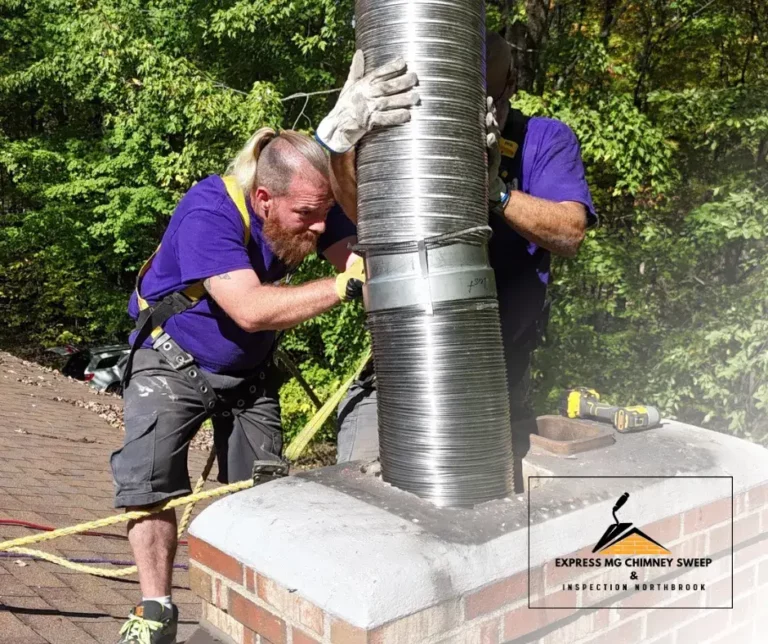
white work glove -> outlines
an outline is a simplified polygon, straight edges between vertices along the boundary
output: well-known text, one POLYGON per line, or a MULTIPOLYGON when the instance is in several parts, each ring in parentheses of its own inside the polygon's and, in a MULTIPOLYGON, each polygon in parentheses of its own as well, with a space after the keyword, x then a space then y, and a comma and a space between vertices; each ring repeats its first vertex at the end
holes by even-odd
POLYGON ((487 97, 486 130, 486 143, 488 150, 488 175, 489 197, 489 207, 491 211, 502 214, 509 197, 507 185, 499 175, 501 160, 499 141, 501 137, 496 115, 496 111, 492 97, 487 97))
POLYGON ((402 124, 410 120, 410 108, 419 102, 418 94, 413 90, 418 80, 415 72, 407 72, 406 62, 401 57, 364 75, 364 59, 362 50, 357 50, 353 59, 348 79, 333 110, 323 119, 316 131, 316 139, 334 153, 344 153, 351 149, 366 133, 375 128, 402 124))

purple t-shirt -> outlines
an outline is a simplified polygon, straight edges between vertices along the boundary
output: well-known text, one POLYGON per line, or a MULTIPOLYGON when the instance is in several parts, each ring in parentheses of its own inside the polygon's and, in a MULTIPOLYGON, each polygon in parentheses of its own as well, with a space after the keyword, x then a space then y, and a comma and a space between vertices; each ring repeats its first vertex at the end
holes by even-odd
MULTIPOLYGON (((505 154, 503 145, 500 173, 506 182, 514 184, 524 193, 553 202, 574 201, 586 206, 588 226, 596 222, 596 217, 582 162, 578 140, 569 126, 555 119, 534 117, 528 120, 523 149, 512 156, 505 154)), ((495 274, 505 343, 529 344, 535 340, 535 324, 541 318, 546 302, 546 288, 550 278, 550 252, 521 237, 501 216, 491 214, 488 221, 494 233, 489 243, 489 260, 495 274)), ((525 118, 519 111, 512 110, 501 137, 514 140, 525 118)))
MULTIPOLYGON (((514 162, 520 151, 511 157, 514 146, 502 146, 501 175, 507 183, 516 183, 517 187, 527 194, 554 202, 572 201, 584 204, 588 213, 588 225, 597 221, 581 158, 579 144, 573 132, 566 124, 554 119, 534 117, 528 120, 522 155, 514 162)), ((546 290, 549 279, 550 253, 525 239, 512 229, 503 218, 491 214, 489 224, 493 231, 489 244, 490 265, 495 270, 503 334, 507 348, 527 342, 545 306, 546 290)), ((355 228, 346 218, 337 218, 330 222, 326 232, 330 239, 339 240, 356 233, 355 228)), ((522 115, 513 109, 501 137, 512 141, 518 138, 512 134, 520 128, 522 115)))
MULTIPOLYGON (((253 268, 263 284, 275 282, 286 276, 287 268, 273 253, 262 234, 262 221, 247 204, 251 221, 251 236, 247 248, 244 243, 245 233, 242 219, 220 176, 209 176, 192 187, 177 205, 162 239, 161 246, 141 284, 141 296, 152 304, 169 294, 206 278, 241 269, 253 268)), ((216 373, 238 374, 256 369, 267 357, 275 340, 275 331, 245 332, 209 297, 205 297, 192 308, 169 319, 162 327, 184 350, 192 354, 203 369, 216 373)), ((139 315, 135 291, 129 302, 129 314, 135 319, 139 315)), ((328 227, 338 228, 337 218, 347 218, 340 212, 329 213, 328 227)), ((323 249, 331 244, 322 235, 318 243, 323 249)), ((151 347, 151 340, 146 341, 144 347, 151 347)))

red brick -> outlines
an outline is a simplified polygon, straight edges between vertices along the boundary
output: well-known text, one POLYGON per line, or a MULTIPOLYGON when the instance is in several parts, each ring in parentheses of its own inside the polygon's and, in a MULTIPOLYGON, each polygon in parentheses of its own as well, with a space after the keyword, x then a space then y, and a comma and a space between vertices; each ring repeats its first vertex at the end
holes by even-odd
POLYGON ((232 589, 229 589, 229 612, 233 618, 248 628, 265 637, 275 644, 286 644, 286 624, 282 619, 263 608, 255 604, 232 589))
POLYGON ((757 566, 753 566, 739 570, 734 573, 734 593, 735 597, 738 597, 753 591, 756 584, 757 572, 757 566))
POLYGON ((673 627, 681 625, 686 621, 698 616, 702 612, 700 608, 690 608, 692 602, 691 595, 686 595, 669 604, 665 605, 663 608, 651 611, 647 614, 646 621, 646 638, 652 638, 663 633, 673 627))
POLYGON ((297 594, 280 585, 265 576, 257 575, 257 594, 265 603, 274 608, 274 612, 299 623, 316 634, 322 635, 324 631, 324 615, 321 609, 297 594))
POLYGON ((758 574, 758 565, 753 565, 736 571, 732 576, 729 571, 727 576, 709 585, 707 590, 708 594, 708 605, 716 606, 731 605, 731 588, 733 588, 733 596, 736 597, 743 595, 749 592, 754 592, 757 584, 758 574), (711 603, 713 599, 715 603, 711 603))
POLYGON ((730 524, 716 528, 711 532, 710 539, 710 546, 709 551, 713 554, 730 549, 732 542, 734 547, 743 542, 760 534, 760 519, 759 514, 755 513, 736 520, 731 528, 730 524))
POLYGON ((707 540, 708 534, 702 533, 690 537, 678 544, 670 548, 673 557, 680 557, 684 558, 689 557, 703 557, 715 552, 707 548, 707 540))
POLYGON ((228 595, 227 588, 222 585, 221 579, 217 578, 213 580, 213 604, 225 611, 228 611, 228 595))
MULTIPOLYGON (((544 576, 547 589, 555 587, 560 588, 562 584, 570 581, 574 581, 582 577, 586 577, 599 571, 598 568, 592 570, 579 567, 566 566, 556 567, 556 560, 548 561, 544 566, 544 576)), ((580 558, 595 558, 591 547, 586 547, 580 550, 561 557, 561 559, 580 558)))
POLYGON ((735 551, 734 556, 735 561, 734 564, 736 569, 740 568, 761 559, 768 559, 768 539, 762 539, 758 541, 735 551))
POLYGON ((538 644, 570 644, 576 641, 580 641, 584 638, 598 632, 594 626, 594 614, 587 611, 575 614, 570 618, 556 623, 552 627, 545 629, 538 639, 538 644))
POLYGON ((711 642, 711 644, 746 644, 754 641, 752 636, 753 628, 753 623, 746 623, 733 630, 728 631, 719 638, 711 642))
MULTIPOLYGON (((621 569, 613 569, 609 568, 604 570, 598 575, 582 582, 587 586, 581 588, 581 594, 580 605, 585 608, 593 607, 597 605, 608 605, 617 601, 617 596, 627 592, 621 588, 617 589, 607 590, 603 588, 599 589, 593 587, 598 585, 615 584, 627 584, 627 590, 632 589, 635 582, 627 579, 629 573, 623 573, 621 569), (594 586, 590 588, 590 584, 594 586)), ((567 592, 569 584, 565 584, 565 589, 567 592)), ((575 605, 575 600, 570 605, 575 605)), ((532 599, 531 605, 535 605, 532 599)))
POLYGON ((683 534, 687 535, 695 533, 731 519, 732 515, 732 498, 724 498, 704 506, 687 511, 683 516, 683 534))
POLYGON ((190 564, 189 571, 189 588, 199 597, 209 603, 213 603, 212 598, 212 580, 209 574, 196 566, 190 564))
POLYGON ((641 528, 642 531, 666 547, 672 542, 676 540, 680 537, 682 525, 681 515, 677 514, 655 522, 641 528))
POLYGON ((661 593, 646 591, 633 591, 629 596, 621 601, 618 608, 623 609, 639 609, 652 607, 657 605, 665 600, 665 596, 661 593))
POLYGON ((243 644, 259 644, 259 638, 258 634, 247 628, 244 628, 243 639, 243 644))
POLYGON ((714 559, 711 565, 706 568, 707 576, 706 582, 714 583, 713 581, 727 576, 730 577, 733 572, 733 560, 729 557, 721 557, 718 559, 714 559))
POLYGON ((481 627, 480 638, 480 644, 499 644, 499 633, 501 629, 501 620, 495 620, 485 624, 481 627))
POLYGON ((747 492, 742 492, 742 493, 734 495, 734 501, 733 505, 734 509, 734 518, 748 511, 748 497, 747 492))
POLYGON ((408 644, 412 642, 425 640, 453 630, 461 625, 461 606, 459 600, 450 600, 405 617, 401 618, 370 631, 368 638, 371 644, 408 644))
POLYGON ((505 640, 509 640, 524 636, 547 625, 547 619, 546 615, 549 611, 544 610, 530 609, 525 605, 508 613, 504 617, 504 636, 505 640))
POLYGON ((708 584, 707 591, 706 606, 711 608, 718 607, 730 607, 733 601, 732 590, 732 580, 730 575, 713 583, 708 584))
POLYGON ((590 639, 584 640, 584 644, 613 644, 627 642, 641 642, 643 618, 635 618, 621 623, 620 625, 605 632, 601 633, 590 639))
POLYGON ((528 580, 528 588, 527 592, 530 597, 542 596, 542 595, 546 594, 545 577, 545 566, 539 566, 529 571, 528 580))
POLYGON ((759 564, 758 573, 758 585, 768 584, 768 561, 764 561, 759 564))
MULTIPOLYGON (((757 595, 753 594, 734 598, 733 611, 727 611, 732 613, 732 622, 734 625, 755 620, 758 616, 758 599, 757 595)), ((764 606, 760 606, 760 611, 764 610, 764 606)))
POLYGON ((715 610, 706 611, 689 624, 681 627, 677 632, 677 638, 679 642, 701 642, 719 635, 728 628, 730 618, 728 609, 715 610))
POLYGON ((592 622, 594 631, 601 631, 607 629, 609 625, 610 610, 605 609, 593 611, 593 617, 592 622))
POLYGON ((760 533, 760 516, 757 512, 734 521, 734 546, 759 535, 760 533))
POLYGON ((710 533, 710 538, 708 552, 714 555, 722 553, 730 554, 734 542, 733 537, 733 528, 731 524, 729 524, 713 529, 710 533))
POLYGON ((465 620, 472 620, 478 616, 492 612, 507 604, 511 604, 524 598, 527 594, 528 579, 526 573, 519 573, 513 576, 494 583, 470 594, 465 599, 465 620))
POLYGON ((752 488, 747 491, 748 510, 753 511, 762 508, 768 504, 768 484, 763 484, 752 488))
MULTIPOLYGON (((768 588, 764 587, 758 587, 755 592, 759 605, 764 606, 768 606, 768 588)), ((768 629, 768 614, 762 613, 759 620, 755 620, 764 623, 767 631, 768 629)))
POLYGON ((331 640, 332 644, 368 644, 368 633, 364 630, 351 625, 341 620, 333 620, 331 624, 331 640))
POLYGON ((561 590, 531 601, 531 607, 537 609, 545 608, 548 609, 556 609, 559 618, 563 618, 576 610, 578 598, 578 592, 573 590, 561 590))
POLYGON ((190 560, 194 560, 239 584, 242 584, 243 578, 243 568, 240 562, 207 543, 191 536, 189 538, 189 556, 190 560))
POLYGON ((675 637, 674 631, 665 635, 657 639, 653 640, 649 642, 644 642, 644 644, 673 644, 675 637))
POLYGON ((245 585, 248 591, 256 593, 257 581, 257 573, 249 568, 245 568, 245 585))
POLYGON ((300 630, 296 628, 292 628, 292 640, 293 644, 319 644, 319 641, 311 637, 307 634, 300 630))
MULTIPOLYGON (((497 618, 481 624, 474 624, 445 639, 440 640, 437 644, 499 644, 499 634, 502 624, 501 619, 497 618)), ((412 644, 410 641, 405 644, 412 644)))

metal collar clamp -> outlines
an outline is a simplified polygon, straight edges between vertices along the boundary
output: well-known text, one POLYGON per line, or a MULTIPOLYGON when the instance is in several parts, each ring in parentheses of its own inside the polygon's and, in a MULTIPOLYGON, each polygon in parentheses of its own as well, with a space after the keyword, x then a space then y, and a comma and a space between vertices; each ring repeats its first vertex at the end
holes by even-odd
POLYGON ((428 316, 433 314, 435 304, 448 301, 496 297, 496 289, 494 273, 489 264, 487 243, 492 230, 487 226, 476 226, 458 231, 411 241, 382 244, 359 244, 351 249, 356 252, 361 252, 365 258, 367 279, 363 289, 366 310, 370 312, 416 306, 422 308, 428 316))

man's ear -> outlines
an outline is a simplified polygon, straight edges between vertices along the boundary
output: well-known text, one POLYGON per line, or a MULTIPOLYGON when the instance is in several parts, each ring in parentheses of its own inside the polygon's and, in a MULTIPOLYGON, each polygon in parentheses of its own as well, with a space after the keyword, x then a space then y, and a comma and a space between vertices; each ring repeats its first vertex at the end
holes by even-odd
POLYGON ((266 218, 268 217, 270 206, 271 208, 272 196, 269 190, 262 186, 257 186, 253 193, 253 206, 256 211, 261 217, 266 218))

